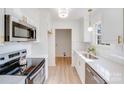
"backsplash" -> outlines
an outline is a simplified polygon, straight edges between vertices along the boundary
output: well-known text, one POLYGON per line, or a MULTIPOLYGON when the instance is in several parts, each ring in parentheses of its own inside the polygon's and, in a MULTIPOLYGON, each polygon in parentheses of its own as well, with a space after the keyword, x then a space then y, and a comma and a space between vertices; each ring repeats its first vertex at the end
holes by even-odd
POLYGON ((97 55, 101 56, 116 62, 123 63, 124 63, 124 46, 120 45, 117 46, 115 45, 106 46, 102 45, 98 45, 97 47, 96 45, 96 51, 97 55))
POLYGON ((73 47, 74 45, 74 49, 82 50, 83 51, 88 51, 86 50, 90 47, 90 43, 86 42, 88 43, 84 42, 86 43, 78 42, 74 42, 73 45, 74 43, 73 47))

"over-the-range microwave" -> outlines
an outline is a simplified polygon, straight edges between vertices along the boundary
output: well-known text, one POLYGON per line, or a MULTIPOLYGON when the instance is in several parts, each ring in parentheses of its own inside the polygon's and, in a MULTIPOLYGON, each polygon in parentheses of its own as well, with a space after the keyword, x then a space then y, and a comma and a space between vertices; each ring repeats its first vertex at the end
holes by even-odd
POLYGON ((5 20, 4 18, 5 22, 5 31, 4 36, 5 34, 4 40, 7 41, 29 41, 36 40, 36 27, 33 26, 27 23, 21 22, 16 18, 15 18, 10 15, 6 15, 4 16, 5 20))

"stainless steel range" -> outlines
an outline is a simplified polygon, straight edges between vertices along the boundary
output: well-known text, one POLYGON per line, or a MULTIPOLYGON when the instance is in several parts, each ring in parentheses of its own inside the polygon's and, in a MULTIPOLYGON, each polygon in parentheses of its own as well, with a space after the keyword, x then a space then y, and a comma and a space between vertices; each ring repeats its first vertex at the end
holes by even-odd
POLYGON ((10 75, 25 76, 27 77, 25 81, 26 84, 43 84, 45 80, 45 59, 43 58, 28 58, 27 60, 26 56, 27 52, 24 48, 23 50, 15 51, 10 53, 0 54, 0 75, 10 75))

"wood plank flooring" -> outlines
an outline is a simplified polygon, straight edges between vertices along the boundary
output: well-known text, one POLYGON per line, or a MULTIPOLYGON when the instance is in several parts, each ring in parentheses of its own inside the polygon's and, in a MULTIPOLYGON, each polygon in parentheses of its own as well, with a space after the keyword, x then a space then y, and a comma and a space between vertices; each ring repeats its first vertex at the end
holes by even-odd
POLYGON ((48 79, 46 83, 47 84, 81 84, 81 82, 76 71, 74 67, 71 66, 71 58, 67 57, 69 58, 65 58, 59 57, 60 58, 56 58, 56 66, 54 67, 49 67, 48 79))

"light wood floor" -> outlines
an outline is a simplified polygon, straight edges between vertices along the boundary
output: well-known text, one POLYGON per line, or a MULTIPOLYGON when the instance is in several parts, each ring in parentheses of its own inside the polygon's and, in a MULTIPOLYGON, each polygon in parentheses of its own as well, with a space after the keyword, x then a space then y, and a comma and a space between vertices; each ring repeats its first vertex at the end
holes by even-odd
POLYGON ((71 66, 71 58, 62 58, 58 57, 60 58, 56 58, 56 66, 54 67, 49 67, 49 70, 48 79, 46 83, 47 84, 81 84, 81 82, 74 67, 71 66))

